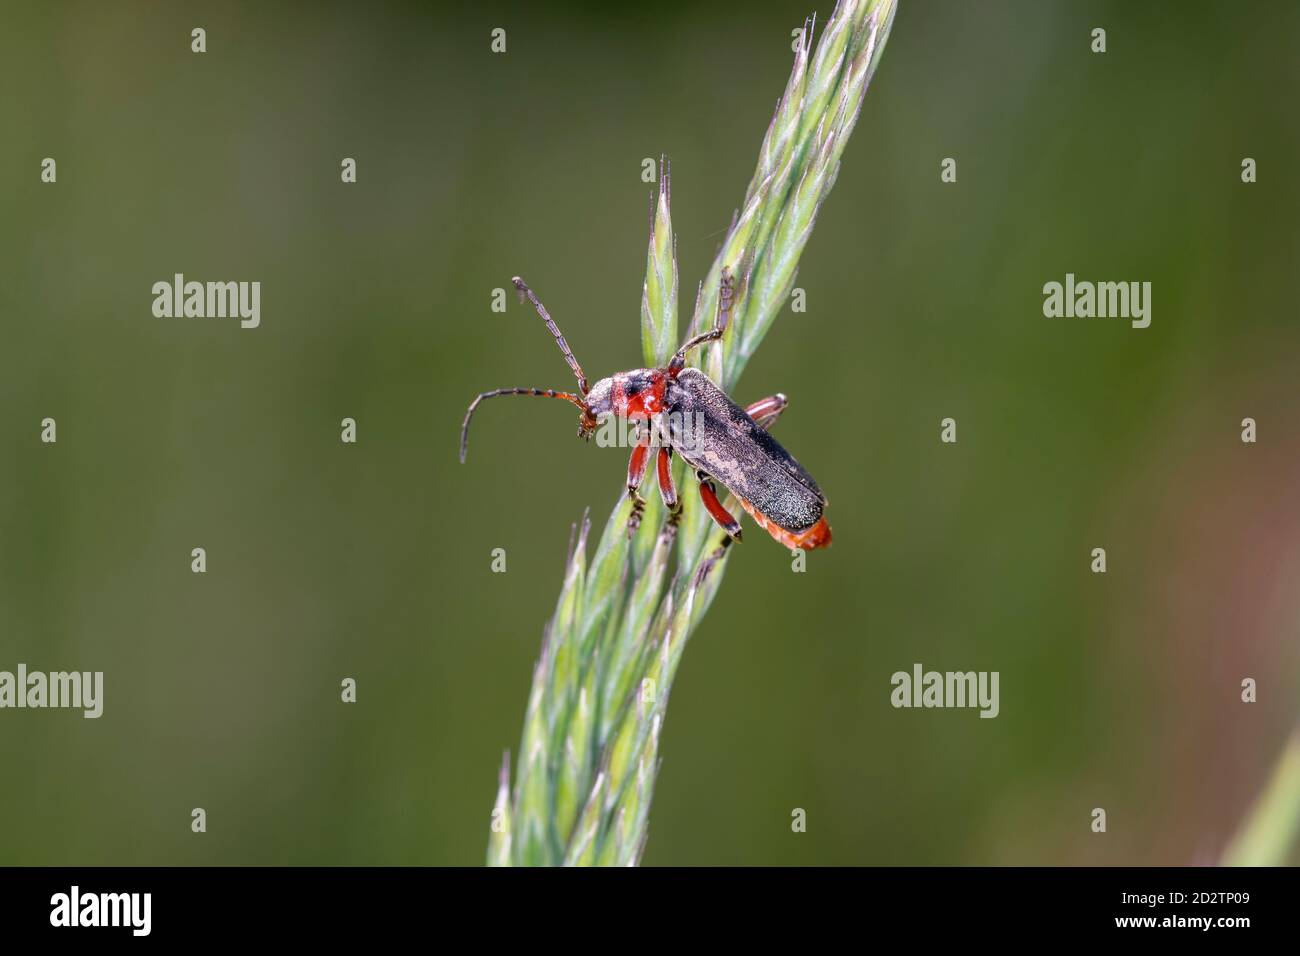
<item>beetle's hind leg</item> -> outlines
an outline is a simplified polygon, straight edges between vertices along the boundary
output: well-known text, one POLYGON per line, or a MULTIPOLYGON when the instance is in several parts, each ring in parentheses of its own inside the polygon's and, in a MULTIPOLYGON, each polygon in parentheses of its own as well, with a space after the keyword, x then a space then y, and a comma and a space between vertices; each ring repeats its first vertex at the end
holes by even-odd
POLYGON ((639 528, 646 505, 646 501, 639 493, 639 489, 644 480, 651 451, 648 434, 639 434, 629 461, 627 477, 627 492, 632 501, 632 508, 629 516, 627 529, 629 537, 639 528))
POLYGON ((718 499, 715 486, 709 475, 703 471, 697 469, 696 474, 699 484, 700 495, 703 503, 710 516, 727 534, 730 538, 739 541, 742 535, 739 522, 726 510, 718 499))
POLYGON ((788 399, 784 394, 778 393, 772 396, 759 400, 746 407, 745 411, 762 429, 769 430, 788 405, 788 399))

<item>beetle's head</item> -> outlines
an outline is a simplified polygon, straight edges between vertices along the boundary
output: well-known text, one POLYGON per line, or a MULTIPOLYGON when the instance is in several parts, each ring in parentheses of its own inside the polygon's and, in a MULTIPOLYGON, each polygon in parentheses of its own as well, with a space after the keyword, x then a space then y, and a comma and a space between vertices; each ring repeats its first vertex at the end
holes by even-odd
POLYGON ((647 418, 659 411, 662 391, 658 378, 662 373, 654 369, 633 369, 597 381, 585 397, 590 415, 596 419, 612 415, 622 418, 647 418))
POLYGON ((584 418, 590 417, 593 428, 596 420, 618 412, 615 406, 615 377, 608 377, 599 380, 593 385, 585 397, 587 408, 584 418))

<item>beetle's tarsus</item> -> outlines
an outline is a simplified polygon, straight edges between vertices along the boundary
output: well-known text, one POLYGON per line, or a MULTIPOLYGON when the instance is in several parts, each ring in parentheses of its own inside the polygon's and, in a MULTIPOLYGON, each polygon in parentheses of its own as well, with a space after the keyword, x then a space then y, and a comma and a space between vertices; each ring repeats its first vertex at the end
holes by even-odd
POLYGON ((647 502, 634 491, 629 492, 633 500, 633 504, 629 517, 627 527, 627 532, 629 537, 633 536, 640 526, 647 502))
POLYGON ((675 538, 679 529, 679 521, 677 515, 670 515, 661 529, 660 536, 665 542, 671 543, 675 538))
POLYGON ((683 512, 682 502, 678 501, 668 509, 668 515, 661 530, 661 536, 669 541, 673 540, 678 532, 683 512))

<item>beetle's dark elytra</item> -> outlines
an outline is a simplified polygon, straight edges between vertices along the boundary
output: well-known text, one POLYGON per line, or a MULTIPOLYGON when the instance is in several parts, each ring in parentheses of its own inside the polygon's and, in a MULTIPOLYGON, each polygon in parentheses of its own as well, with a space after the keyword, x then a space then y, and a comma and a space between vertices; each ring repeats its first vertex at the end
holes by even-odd
POLYGON ((821 520, 827 500, 811 475, 777 441, 719 387, 700 370, 688 367, 667 385, 665 404, 675 450, 692 466, 708 473, 744 502, 784 530, 796 534, 809 530, 821 520), (695 429, 697 434, 680 435, 682 429, 695 429))

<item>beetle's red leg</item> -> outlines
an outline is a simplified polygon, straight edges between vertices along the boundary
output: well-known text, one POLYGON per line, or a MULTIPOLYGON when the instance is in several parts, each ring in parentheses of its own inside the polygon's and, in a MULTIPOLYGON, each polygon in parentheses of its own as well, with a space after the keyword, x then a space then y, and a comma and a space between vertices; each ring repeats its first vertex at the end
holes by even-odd
POLYGON ((647 502, 639 495, 639 488, 643 481, 647 468, 651 449, 648 442, 648 436, 642 436, 633 450, 629 461, 627 483, 628 496, 632 499, 633 505, 628 521, 628 535, 633 534, 639 526, 647 502))
POLYGON ((704 472, 697 470, 696 474, 699 481, 700 496, 709 514, 718 525, 732 538, 736 540, 741 540, 741 528, 738 521, 723 507, 717 496, 715 487, 710 477, 704 472))
POLYGON ((661 446, 658 451, 657 462, 657 477, 662 500, 669 514, 668 523, 675 525, 680 518, 681 508, 671 471, 672 457, 673 453, 671 447, 661 446))
POLYGON ((762 428, 768 431, 788 405, 788 399, 783 394, 779 393, 751 404, 745 409, 748 415, 762 428))

